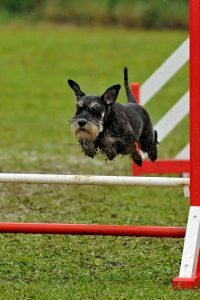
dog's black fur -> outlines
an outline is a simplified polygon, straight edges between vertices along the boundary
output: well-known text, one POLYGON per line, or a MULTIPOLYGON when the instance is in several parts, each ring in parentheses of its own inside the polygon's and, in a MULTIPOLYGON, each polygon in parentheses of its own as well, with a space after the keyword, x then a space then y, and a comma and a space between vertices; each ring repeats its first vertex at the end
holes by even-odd
POLYGON ((73 90, 77 99, 77 110, 75 115, 70 122, 71 127, 73 128, 81 146, 85 154, 90 157, 94 158, 98 151, 99 148, 108 160, 113 160, 118 154, 129 155, 137 165, 142 166, 142 158, 135 145, 138 144, 140 149, 144 152, 148 153, 149 158, 153 163, 157 158, 157 132, 153 128, 151 120, 147 111, 141 106, 137 104, 135 99, 130 91, 128 83, 128 71, 126 67, 124 69, 124 84, 128 100, 128 103, 124 105, 116 102, 117 97, 120 89, 120 84, 114 85, 107 89, 102 96, 86 95, 81 90, 78 84, 72 80, 68 80, 68 84, 73 90))

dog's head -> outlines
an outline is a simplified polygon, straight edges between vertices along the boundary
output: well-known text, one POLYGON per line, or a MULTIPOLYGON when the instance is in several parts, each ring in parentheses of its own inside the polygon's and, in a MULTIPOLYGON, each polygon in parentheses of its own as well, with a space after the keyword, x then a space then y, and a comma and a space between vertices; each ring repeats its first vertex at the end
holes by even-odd
POLYGON ((115 103, 120 89, 120 85, 114 85, 106 90, 102 96, 86 95, 81 90, 78 84, 72 80, 68 80, 68 83, 74 92, 77 100, 77 105, 76 103, 77 109, 76 114, 70 122, 70 127, 74 130, 76 135, 79 139, 86 140, 95 141, 99 134, 99 133, 103 131, 104 121, 104 117, 106 113, 107 108, 115 103))

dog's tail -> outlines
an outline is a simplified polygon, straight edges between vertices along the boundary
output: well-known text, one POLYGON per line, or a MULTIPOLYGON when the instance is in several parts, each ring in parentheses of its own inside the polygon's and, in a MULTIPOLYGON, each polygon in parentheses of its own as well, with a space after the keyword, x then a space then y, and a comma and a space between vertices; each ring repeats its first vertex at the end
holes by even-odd
POLYGON ((156 130, 154 130, 154 141, 156 145, 159 144, 158 139, 158 134, 156 130))
POLYGON ((136 100, 132 94, 129 87, 128 80, 128 71, 127 67, 124 67, 124 84, 125 88, 128 101, 128 102, 132 102, 137 103, 136 100))

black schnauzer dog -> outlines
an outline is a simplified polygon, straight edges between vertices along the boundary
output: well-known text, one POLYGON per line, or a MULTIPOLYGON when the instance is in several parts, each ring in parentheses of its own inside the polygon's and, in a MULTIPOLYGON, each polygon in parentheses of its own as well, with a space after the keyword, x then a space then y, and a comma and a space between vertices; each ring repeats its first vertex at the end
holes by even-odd
POLYGON ((73 90, 77 99, 77 110, 75 115, 70 122, 70 126, 74 131, 85 154, 90 157, 94 158, 100 148, 101 153, 105 156, 107 160, 112 160, 119 154, 126 155, 130 155, 131 159, 140 167, 142 164, 142 158, 137 146, 144 152, 148 153, 149 158, 153 163, 157 158, 157 133, 153 128, 151 120, 147 111, 142 106, 138 105, 129 88, 128 79, 128 71, 126 66, 124 69, 124 84, 128 100, 128 103, 124 105, 116 102, 117 97, 120 89, 120 84, 114 85, 107 89, 102 96, 86 95, 81 90, 78 84, 72 80, 68 80, 68 84, 73 90))

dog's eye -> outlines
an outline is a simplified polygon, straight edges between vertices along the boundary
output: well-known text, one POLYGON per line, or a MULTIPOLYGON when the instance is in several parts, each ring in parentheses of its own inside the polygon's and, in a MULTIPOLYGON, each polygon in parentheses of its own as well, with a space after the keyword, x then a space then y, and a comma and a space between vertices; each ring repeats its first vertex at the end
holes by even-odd
POLYGON ((78 114, 81 113, 82 109, 82 107, 78 106, 77 107, 77 112, 78 114))
POLYGON ((90 112, 95 115, 99 115, 100 114, 100 110, 97 108, 92 108, 91 107, 90 112))

